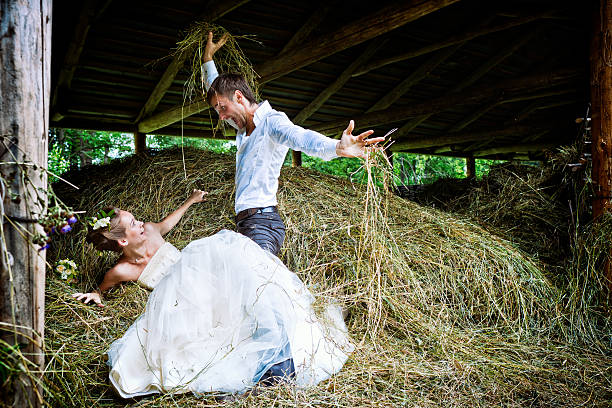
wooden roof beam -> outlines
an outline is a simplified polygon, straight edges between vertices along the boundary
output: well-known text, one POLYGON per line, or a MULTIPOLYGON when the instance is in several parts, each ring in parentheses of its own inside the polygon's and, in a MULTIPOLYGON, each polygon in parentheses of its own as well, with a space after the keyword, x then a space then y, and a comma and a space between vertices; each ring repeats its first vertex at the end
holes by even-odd
POLYGON ((323 21, 328 14, 333 5, 338 2, 336 0, 329 0, 331 1, 326 1, 324 5, 316 10, 285 45, 278 55, 280 55, 290 50, 296 46, 305 43, 312 33, 323 21))
MULTIPOLYGON (((414 103, 406 106, 363 114, 358 119, 357 124, 360 129, 402 121, 408 118, 441 112, 455 106, 481 102, 487 100, 505 98, 506 93, 547 88, 570 82, 576 78, 581 72, 577 69, 562 69, 556 71, 507 80, 485 86, 473 87, 461 92, 457 92, 427 101, 414 103)), ((334 133, 345 128, 348 118, 319 124, 311 127, 311 129, 329 134, 334 133)))
POLYGON ((338 76, 336 80, 325 89, 293 118, 293 123, 301 125, 313 114, 334 94, 346 84, 351 77, 353 72, 366 61, 373 56, 378 49, 387 41, 387 39, 381 40, 377 39, 373 39, 366 49, 338 76))
POLYGON ((504 145, 481 150, 473 152, 474 157, 492 156, 500 154, 519 153, 525 153, 540 152, 549 149, 554 148, 560 145, 559 141, 555 142, 546 142, 532 143, 520 144, 504 145))
POLYGON ((363 66, 353 76, 361 76, 375 69, 391 64, 399 62, 442 49, 453 45, 460 44, 478 37, 497 32, 506 30, 511 28, 529 23, 536 20, 548 17, 554 14, 557 10, 548 10, 543 12, 535 13, 518 18, 511 21, 500 24, 491 25, 474 30, 465 32, 446 39, 440 42, 428 45, 415 50, 400 54, 373 62, 363 66))
MULTIPOLYGON (((188 51, 175 55, 158 82, 152 92, 135 119, 135 123, 140 122, 141 119, 149 117, 155 110, 165 94, 172 84, 177 74, 184 64, 188 56, 188 51)), ((214 0, 209 3, 205 12, 198 17, 195 21, 203 21, 212 22, 220 18, 230 12, 251 0, 214 0)))
POLYGON ((391 147, 392 151, 396 151, 422 149, 471 142, 512 137, 529 133, 540 132, 551 129, 559 126, 558 121, 550 122, 538 122, 507 127, 500 129, 488 129, 475 132, 471 131, 465 132, 452 132, 437 136, 432 136, 422 137, 396 142, 391 147))
POLYGON ((413 86, 429 75, 429 73, 455 53, 463 44, 462 43, 451 47, 449 47, 439 52, 419 67, 409 75, 369 109, 365 112, 368 113, 385 109, 389 107, 399 99, 413 86))
MULTIPOLYGON (((534 30, 520 37, 508 47, 502 50, 494 56, 481 65, 466 78, 450 90, 446 95, 463 90, 473 84, 514 53, 534 37, 539 30, 534 30)), ((396 131, 394 137, 399 139, 410 133, 413 130, 428 119, 434 114, 430 114, 415 118, 405 124, 396 131)))
POLYGON ((140 121, 137 126, 138 132, 145 133, 152 133, 156 130, 168 126, 194 114, 197 114, 210 107, 208 103, 202 99, 198 101, 183 105, 178 105, 170 109, 140 121))
POLYGON ((265 83, 287 74, 326 57, 359 44, 368 40, 386 33, 424 16, 454 3, 460 0, 410 0, 396 2, 356 21, 352 21, 334 32, 320 36, 283 53, 276 58, 265 62, 256 67, 256 71, 261 76, 260 83, 265 83))
POLYGON ((99 12, 97 12, 97 0, 84 0, 82 7, 63 61, 52 96, 51 103, 51 114, 52 120, 57 121, 61 120, 64 116, 66 94, 69 89, 81 55, 92 23, 109 5, 110 0, 107 0, 99 12))
MULTIPOLYGON (((359 20, 351 22, 332 33, 321 36, 296 46, 274 58, 256 67, 255 70, 261 77, 258 83, 263 84, 333 54, 356 45, 385 33, 449 5, 460 0, 409 0, 396 3, 379 10, 374 13, 359 20)), ((158 122, 159 127, 165 127, 188 116, 187 112, 182 112, 187 116, 175 116, 176 111, 180 112, 180 106, 176 106, 167 111, 157 115, 164 115, 166 122, 158 122)), ((191 114, 199 113, 194 110, 191 114)))

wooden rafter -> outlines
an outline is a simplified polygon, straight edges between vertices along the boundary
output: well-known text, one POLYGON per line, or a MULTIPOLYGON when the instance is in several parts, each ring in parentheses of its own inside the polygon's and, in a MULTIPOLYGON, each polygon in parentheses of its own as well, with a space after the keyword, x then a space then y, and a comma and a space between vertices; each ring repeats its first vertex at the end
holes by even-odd
MULTIPOLYGON (((581 72, 576 69, 562 69, 556 71, 503 81, 496 84, 470 88, 461 92, 457 92, 427 101, 416 103, 401 107, 361 115, 356 123, 361 129, 369 127, 402 121, 408 118, 428 114, 438 113, 458 105, 476 103, 497 98, 499 100, 510 99, 507 94, 513 92, 518 92, 527 90, 531 91, 548 88, 571 82, 581 72)), ((340 119, 310 127, 314 130, 332 134, 346 126, 346 119, 340 119)))
POLYGON ((497 129, 492 128, 475 132, 468 131, 466 132, 452 132, 437 136, 421 137, 394 143, 390 148, 394 151, 411 150, 429 148, 470 142, 497 139, 537 132, 541 132, 559 126, 558 122, 534 122, 536 123, 518 125, 497 129))
POLYGON ((358 57, 338 76, 336 80, 325 89, 312 101, 295 116, 293 120, 294 124, 302 124, 314 113, 334 94, 346 84, 346 83, 351 77, 353 72, 365 61, 372 57, 377 50, 388 40, 386 39, 380 40, 374 39, 358 57))
POLYGON ((92 22, 96 16, 96 12, 97 0, 84 0, 79 16, 60 71, 58 75, 57 80, 52 96, 51 110, 52 114, 52 120, 59 121, 64 117, 62 98, 66 97, 67 90, 70 89, 72 80, 87 38, 92 22))
POLYGON ((462 130, 491 110, 503 104, 532 100, 542 99, 553 96, 557 96, 575 92, 575 88, 562 88, 556 90, 537 92, 539 93, 528 94, 506 99, 505 100, 484 104, 471 114, 465 117, 460 121, 449 128, 448 131, 453 132, 457 132, 462 130))
POLYGON ((429 75, 433 70, 456 52, 463 44, 459 44, 452 47, 449 47, 439 52, 419 67, 398 84, 382 98, 369 109, 365 113, 386 109, 399 99, 413 86, 429 75))
MULTIPOLYGON (((184 52, 179 54, 176 54, 168 66, 149 97, 141 109, 134 122, 137 123, 143 119, 149 117, 155 110, 165 94, 173 82, 180 69, 182 68, 189 53, 184 52)), ((200 15, 195 21, 203 21, 212 22, 246 3, 251 0, 213 0, 207 7, 206 12, 200 15)))
POLYGON ((439 50, 450 46, 462 43, 481 36, 509 29, 518 26, 526 24, 539 19, 545 18, 554 14, 554 11, 548 10, 543 12, 535 13, 500 24, 492 25, 474 30, 468 31, 446 39, 440 42, 425 46, 418 49, 375 61, 365 65, 354 74, 354 76, 359 76, 384 66, 402 61, 439 50))
MULTIPOLYGON (((263 84, 323 58, 371 39, 401 26, 460 0, 410 0, 390 5, 376 12, 357 21, 354 21, 332 33, 316 38, 294 47, 281 55, 254 68, 261 76, 259 83, 263 84)), ((164 112, 158 114, 166 118, 167 122, 158 123, 160 127, 165 127, 189 116, 185 111, 186 116, 178 116, 164 112)), ((178 106, 168 109, 168 113, 175 113, 181 107, 178 106)), ((190 114, 199 113, 194 111, 190 114)))
POLYGON ((321 36, 284 53, 277 58, 266 62, 257 67, 256 71, 261 75, 260 83, 265 83, 331 55, 359 44, 375 37, 379 36, 458 1, 459 0, 408 0, 394 3, 356 21, 350 23, 331 33, 321 36))
POLYGON ((492 156, 500 154, 519 153, 526 153, 539 152, 559 146, 559 141, 555 142, 545 142, 533 143, 519 144, 503 145, 473 152, 474 157, 479 157, 492 156))
POLYGON ((325 2, 325 4, 317 9, 300 28, 285 45, 277 55, 281 55, 292 49, 298 45, 305 43, 312 33, 323 21, 336 1, 333 0, 325 2))
POLYGON ((138 123, 138 131, 142 133, 150 133, 156 130, 177 122, 181 119, 203 111, 209 107, 209 105, 206 101, 202 100, 188 104, 176 106, 170 109, 145 119, 138 123))

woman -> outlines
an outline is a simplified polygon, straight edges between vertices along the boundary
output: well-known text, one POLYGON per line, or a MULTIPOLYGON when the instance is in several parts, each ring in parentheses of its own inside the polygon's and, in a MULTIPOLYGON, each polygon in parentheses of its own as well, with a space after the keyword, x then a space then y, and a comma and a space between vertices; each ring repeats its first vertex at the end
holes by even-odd
POLYGON ((120 395, 126 398, 153 393, 210 392, 242 393, 258 383, 271 384, 277 377, 292 378, 298 386, 309 386, 328 378, 342 367, 353 347, 349 341, 339 307, 328 307, 323 321, 316 318, 312 308, 313 297, 296 275, 289 271, 278 258, 261 248, 249 238, 227 230, 192 242, 180 252, 162 238, 178 221, 189 206, 202 200, 203 192, 196 190, 182 206, 159 223, 141 223, 126 211, 116 210, 108 225, 89 232, 88 238, 97 248, 121 251, 122 255, 117 265, 108 271, 98 291, 74 296, 86 302, 92 301, 101 306, 101 293, 118 282, 131 280, 153 289, 144 312, 118 341, 109 348, 110 380, 120 395))

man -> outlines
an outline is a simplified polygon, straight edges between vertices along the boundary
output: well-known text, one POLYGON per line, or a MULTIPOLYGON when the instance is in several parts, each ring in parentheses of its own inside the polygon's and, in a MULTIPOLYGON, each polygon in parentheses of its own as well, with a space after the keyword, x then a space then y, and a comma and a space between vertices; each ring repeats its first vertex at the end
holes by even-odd
POLYGON ((221 120, 225 120, 237 129, 236 141, 237 147, 235 184, 236 182, 235 204, 237 232, 247 236, 252 239, 264 249, 276 255, 280 251, 285 235, 285 226, 276 209, 277 202, 276 196, 280 171, 289 148, 326 160, 330 160, 337 157, 365 157, 365 146, 384 141, 384 137, 365 139, 373 133, 371 129, 356 136, 351 135, 355 123, 351 120, 339 141, 293 124, 284 113, 274 110, 266 100, 258 104, 252 91, 242 76, 235 74, 218 74, 212 56, 224 45, 228 38, 227 33, 217 43, 213 43, 213 35, 210 31, 204 54, 203 74, 207 90, 207 101, 217 112, 221 120))

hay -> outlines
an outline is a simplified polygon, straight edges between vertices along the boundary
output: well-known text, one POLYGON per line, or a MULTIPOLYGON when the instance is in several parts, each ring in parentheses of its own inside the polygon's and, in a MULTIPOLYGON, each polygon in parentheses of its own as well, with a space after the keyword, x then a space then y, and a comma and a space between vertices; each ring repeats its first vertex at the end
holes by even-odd
POLYGON ((203 58, 209 32, 213 32, 213 41, 218 41, 223 35, 227 35, 228 39, 224 46, 215 53, 214 59, 219 72, 224 73, 232 72, 241 74, 249 85, 257 99, 259 94, 259 85, 257 81, 258 76, 238 44, 239 39, 255 41, 254 37, 250 35, 235 36, 230 34, 227 30, 220 26, 203 21, 193 24, 185 34, 183 40, 178 42, 175 54, 187 54, 189 77, 185 84, 184 98, 191 101, 195 97, 206 95, 206 89, 202 75, 203 58))
MULTIPOLYGON (((564 296, 543 275, 537 265, 508 242, 494 236, 475 225, 435 209, 425 208, 381 191, 372 203, 384 203, 386 226, 378 224, 367 237, 363 218, 366 189, 341 179, 298 168, 285 168, 280 180, 279 207, 287 226, 287 236, 281 258, 299 275, 319 299, 335 298, 348 309, 348 328, 359 347, 339 374, 314 389, 300 390, 280 386, 234 401, 232 406, 513 406, 538 405, 548 406, 607 405, 612 396, 611 356, 608 349, 568 341, 572 329, 557 302, 564 296), (359 262, 374 251, 379 251, 374 284, 371 262, 359 262)), ((112 341, 120 336, 142 310, 148 293, 134 284, 123 285, 107 296, 105 309, 77 304, 69 295, 75 291, 90 290, 114 259, 85 247, 76 235, 54 243, 54 252, 50 257, 75 259, 83 272, 82 280, 72 288, 53 275, 48 276, 46 345, 48 402, 53 406, 124 406, 134 403, 115 397, 108 382, 103 353, 112 341)), ((151 158, 132 157, 103 166, 95 166, 66 177, 84 189, 77 194, 65 188, 55 188, 67 205, 90 211, 112 203, 133 212, 137 218, 156 221, 178 206, 194 187, 209 190, 208 201, 191 209, 167 239, 181 249, 192 240, 233 226, 233 201, 234 157, 193 150, 186 151, 187 181, 183 177, 180 151, 163 151, 151 158)), ((149 397, 139 400, 138 406, 211 406, 228 402, 186 395, 149 397)), ((597 327, 588 326, 598 334, 597 327)))

